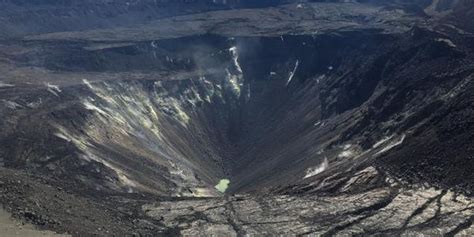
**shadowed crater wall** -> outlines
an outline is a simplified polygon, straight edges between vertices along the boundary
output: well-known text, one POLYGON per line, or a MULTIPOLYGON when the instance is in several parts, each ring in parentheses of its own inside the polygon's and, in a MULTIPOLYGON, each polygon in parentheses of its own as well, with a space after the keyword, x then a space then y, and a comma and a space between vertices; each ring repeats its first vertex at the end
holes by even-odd
MULTIPOLYGON (((4 99, 3 110, 9 119, 3 122, 3 142, 7 148, 2 151, 6 167, 23 167, 42 172, 103 191, 120 190, 129 192, 142 191, 175 196, 209 196, 220 195, 213 187, 223 178, 231 180, 228 192, 240 192, 299 183, 327 169, 346 165, 354 166, 371 157, 387 160, 379 165, 394 172, 415 172, 406 179, 422 178, 436 185, 456 184, 460 188, 469 190, 472 177, 467 166, 446 169, 442 157, 419 154, 414 160, 429 160, 430 167, 418 168, 405 161, 409 155, 385 156, 386 152, 403 143, 397 152, 402 153, 410 147, 436 146, 447 155, 451 152, 465 151, 471 142, 460 137, 471 136, 462 132, 444 139, 461 141, 451 144, 442 138, 420 139, 442 129, 443 125, 427 129, 429 123, 449 123, 441 114, 456 108, 459 112, 450 116, 461 116, 469 101, 456 99, 471 86, 470 79, 472 70, 467 62, 472 59, 458 48, 473 50, 462 42, 454 47, 440 35, 416 28, 402 35, 386 35, 370 31, 318 36, 251 37, 229 38, 209 35, 171 40, 121 44, 113 43, 96 43, 92 44, 61 42, 37 47, 35 41, 24 44, 24 53, 10 57, 25 67, 40 67, 72 75, 83 73, 77 83, 64 86, 46 83, 41 89, 25 83, 9 93, 17 93, 15 101, 4 99), (146 75, 149 79, 103 81, 86 77, 90 73, 115 73, 125 77, 134 72, 146 75), (423 68, 437 68, 451 74, 441 74, 423 68), (20 130, 11 129, 14 123, 20 130), (403 171, 397 170, 403 162, 403 171), (155 80, 164 76, 167 80, 155 80)), ((455 154, 458 160, 469 159, 469 153, 455 154)), ((458 127, 470 131, 469 124, 459 121, 458 127)))

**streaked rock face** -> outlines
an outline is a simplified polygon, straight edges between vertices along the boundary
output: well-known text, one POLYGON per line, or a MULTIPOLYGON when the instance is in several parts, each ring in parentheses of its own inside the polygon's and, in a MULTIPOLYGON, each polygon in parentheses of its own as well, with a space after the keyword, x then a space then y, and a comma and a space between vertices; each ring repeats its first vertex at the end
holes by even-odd
MULTIPOLYGON (((463 1, 420 1, 410 5, 405 1, 302 3, 265 8, 221 10, 231 5, 242 7, 245 1, 192 2, 183 10, 160 15, 158 10, 183 4, 151 1, 78 3, 42 2, 31 3, 2 1, 7 8, 3 33, 0 50, 0 202, 16 217, 45 228, 77 235, 181 235, 188 236, 331 235, 434 236, 472 235, 472 194, 474 179, 472 170, 474 63, 472 37, 466 24, 452 19, 463 1), (24 10, 41 13, 28 18, 24 10), (97 17, 97 21, 89 21, 86 15, 97 17), (52 13, 52 19, 39 21, 52 13)), ((267 1, 258 6, 274 5, 280 1, 267 1)))
POLYGON ((224 78, 220 83, 211 83, 203 77, 195 80, 191 79, 178 82, 166 82, 156 81, 136 82, 92 83, 84 80, 85 87, 91 92, 91 96, 78 95, 81 104, 88 115, 84 125, 78 129, 72 129, 62 121, 53 122, 52 126, 58 129, 56 136, 72 144, 79 149, 80 157, 88 161, 94 161, 103 164, 117 173, 120 187, 129 188, 131 193, 135 189, 149 192, 168 193, 173 196, 195 196, 195 190, 204 189, 212 190, 219 177, 224 176, 222 165, 224 159, 219 153, 218 147, 213 145, 219 142, 216 133, 225 133, 225 131, 211 125, 212 119, 205 116, 228 117, 230 112, 226 105, 236 100, 235 85, 224 78), (212 114, 203 114, 203 110, 216 111, 212 114), (221 104, 221 108, 216 110, 217 104, 221 104), (170 184, 178 185, 175 187, 166 186, 170 184), (142 166, 149 163, 151 167, 142 166), (149 168, 150 173, 144 172, 149 168), (223 98, 228 95, 229 99, 223 98), (114 153, 121 158, 115 157, 114 153))

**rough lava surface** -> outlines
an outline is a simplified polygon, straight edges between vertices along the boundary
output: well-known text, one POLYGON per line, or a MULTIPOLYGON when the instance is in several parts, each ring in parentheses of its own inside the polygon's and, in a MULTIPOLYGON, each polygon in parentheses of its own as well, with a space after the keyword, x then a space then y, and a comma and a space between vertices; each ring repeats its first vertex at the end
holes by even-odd
MULTIPOLYGON (((260 1, 151 1, 7 1, 0 2, 0 203, 17 221, 33 224, 39 229, 75 236, 210 236, 419 236, 473 236, 474 132, 474 49, 473 6, 469 0, 419 1, 260 1)), ((0 233, 11 233, 11 226, 0 224, 0 233)))

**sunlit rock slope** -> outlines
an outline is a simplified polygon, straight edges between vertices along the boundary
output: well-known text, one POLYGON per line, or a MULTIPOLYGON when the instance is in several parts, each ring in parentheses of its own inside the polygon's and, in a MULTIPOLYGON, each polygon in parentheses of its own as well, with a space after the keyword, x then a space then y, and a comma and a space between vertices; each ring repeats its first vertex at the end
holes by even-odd
POLYGON ((462 19, 471 13, 468 3, 461 1, 442 2, 369 1, 300 3, 285 5, 270 1, 251 9, 222 9, 246 7, 245 2, 213 3, 195 1, 187 11, 162 14, 154 10, 170 7, 148 8, 152 1, 137 1, 127 8, 120 1, 73 4, 39 1, 35 4, 2 1, 11 17, 2 18, 2 28, 11 27, 1 36, 0 49, 0 201, 14 216, 43 228, 74 235, 217 235, 230 236, 259 235, 403 235, 472 235, 473 148, 473 111, 474 43, 469 22, 462 19), (24 9, 58 17, 68 12, 75 25, 37 21, 44 15, 23 16, 24 9), (90 14, 100 20, 88 21, 90 14))

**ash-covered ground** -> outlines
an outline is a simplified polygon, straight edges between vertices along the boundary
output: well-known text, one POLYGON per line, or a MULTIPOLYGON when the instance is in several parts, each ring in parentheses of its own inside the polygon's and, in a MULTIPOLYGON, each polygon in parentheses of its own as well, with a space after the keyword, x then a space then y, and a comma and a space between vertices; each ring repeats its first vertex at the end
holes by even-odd
POLYGON ((474 130, 474 40, 472 20, 474 9, 470 1, 295 1, 175 1, 25 1, 0 1, 0 65, 0 203, 17 221, 0 223, 0 232, 50 235, 54 232, 34 232, 29 225, 17 233, 11 223, 30 223, 40 229, 73 236, 379 236, 473 236, 474 130))

